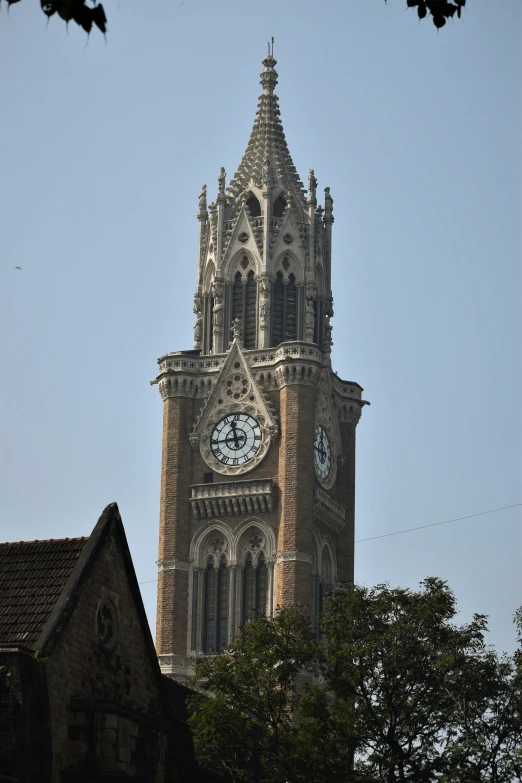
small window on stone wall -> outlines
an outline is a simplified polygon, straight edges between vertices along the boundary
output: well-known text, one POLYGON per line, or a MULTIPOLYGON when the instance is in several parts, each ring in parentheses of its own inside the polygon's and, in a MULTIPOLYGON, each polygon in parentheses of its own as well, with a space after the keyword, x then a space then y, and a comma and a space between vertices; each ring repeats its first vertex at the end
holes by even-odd
POLYGON ((100 603, 97 611, 96 622, 96 626, 99 639, 101 643, 105 648, 109 649, 113 648, 116 643, 118 635, 118 621, 116 609, 110 599, 104 597, 100 603))

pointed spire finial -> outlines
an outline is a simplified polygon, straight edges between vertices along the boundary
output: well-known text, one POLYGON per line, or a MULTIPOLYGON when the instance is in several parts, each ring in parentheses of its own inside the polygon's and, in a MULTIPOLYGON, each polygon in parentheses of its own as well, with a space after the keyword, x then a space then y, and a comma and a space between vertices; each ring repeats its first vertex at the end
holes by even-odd
POLYGON ((274 68, 277 62, 273 57, 274 38, 272 37, 271 42, 268 43, 268 53, 262 61, 264 67, 262 72, 260 81, 264 89, 265 93, 272 94, 277 83, 277 79, 278 75, 274 68))

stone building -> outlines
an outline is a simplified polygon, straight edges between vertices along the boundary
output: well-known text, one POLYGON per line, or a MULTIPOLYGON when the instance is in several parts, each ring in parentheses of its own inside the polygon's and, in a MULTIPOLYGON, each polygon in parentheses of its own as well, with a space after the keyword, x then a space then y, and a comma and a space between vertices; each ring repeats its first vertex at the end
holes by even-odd
POLYGON ((156 380, 164 405, 160 515, 156 647, 163 672, 180 680, 189 674, 191 657, 227 647, 243 622, 257 613, 272 613, 275 607, 298 603, 308 606, 313 617, 320 610, 324 588, 340 580, 353 580, 355 464, 355 430, 365 403, 359 383, 341 380, 331 369, 333 299, 331 285, 333 199, 328 186, 324 190, 324 205, 318 203, 315 172, 310 169, 307 191, 298 176, 285 140, 275 88, 277 81, 273 52, 263 59, 262 92, 248 146, 235 175, 226 187, 226 173, 221 167, 215 201, 208 204, 205 184, 199 197, 197 283, 194 301, 194 349, 162 355, 156 380))
POLYGON ((0 781, 15 783, 61 783, 68 781, 94 783, 131 778, 136 783, 158 783, 207 779, 196 767, 185 707, 187 689, 161 675, 118 509, 113 503, 106 508, 90 537, 0 544, 0 781))

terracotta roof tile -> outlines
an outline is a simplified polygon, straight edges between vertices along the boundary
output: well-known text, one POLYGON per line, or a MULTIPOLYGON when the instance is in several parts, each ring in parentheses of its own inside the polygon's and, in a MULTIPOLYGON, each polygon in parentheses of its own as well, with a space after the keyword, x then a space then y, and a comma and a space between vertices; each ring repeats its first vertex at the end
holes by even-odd
POLYGON ((33 648, 61 593, 88 539, 83 537, 77 538, 0 544, 0 644, 18 644, 25 647, 33 648))

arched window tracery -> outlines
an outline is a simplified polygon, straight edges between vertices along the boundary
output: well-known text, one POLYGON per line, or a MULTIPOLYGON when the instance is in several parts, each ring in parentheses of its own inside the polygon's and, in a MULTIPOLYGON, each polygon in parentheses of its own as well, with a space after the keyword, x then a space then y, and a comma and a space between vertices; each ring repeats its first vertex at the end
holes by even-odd
POLYGON ((253 270, 251 270, 247 276, 245 297, 244 332, 244 345, 246 349, 254 349, 256 346, 256 321, 257 287, 253 270))
POLYGON ((229 605, 229 576, 226 559, 223 555, 217 567, 212 557, 208 558, 204 575, 204 612, 203 649, 206 654, 225 649, 228 643, 229 605))
POLYGON ((278 271, 276 275, 276 279, 273 285, 273 316, 272 339, 272 346, 276 346, 281 342, 283 342, 284 320, 284 285, 282 272, 278 271))
POLYGON ((265 559, 264 552, 259 554, 255 563, 251 552, 248 552, 245 558, 243 572, 243 607, 242 618, 243 622, 251 620, 260 615, 266 615, 268 600, 269 578, 268 567, 265 559))
MULTIPOLYGON (((243 338, 243 342, 246 349, 255 349, 256 345, 257 317, 257 285, 254 270, 250 269, 245 279, 240 271, 236 271, 232 288, 232 316, 231 320, 239 319, 242 328, 243 338)), ((242 263, 243 268, 248 267, 248 256, 243 256, 246 261, 246 266, 242 263)))
MULTIPOLYGON (((282 271, 278 271, 273 285, 272 306, 273 311, 272 334, 271 344, 273 347, 284 341, 290 341, 298 339, 298 322, 297 303, 298 299, 297 292, 296 279, 294 274, 290 273, 286 282, 284 280, 282 271)), ((283 263, 287 260, 285 256, 283 263)))
POLYGON ((243 316, 243 286, 241 273, 238 271, 235 275, 234 279, 232 297, 232 320, 240 319, 242 323, 243 316))
POLYGON ((323 609, 325 595, 332 589, 334 582, 334 566, 330 549, 328 545, 324 544, 322 548, 320 562, 320 572, 316 579, 315 612, 316 632, 319 633, 318 624, 319 616, 323 609))

